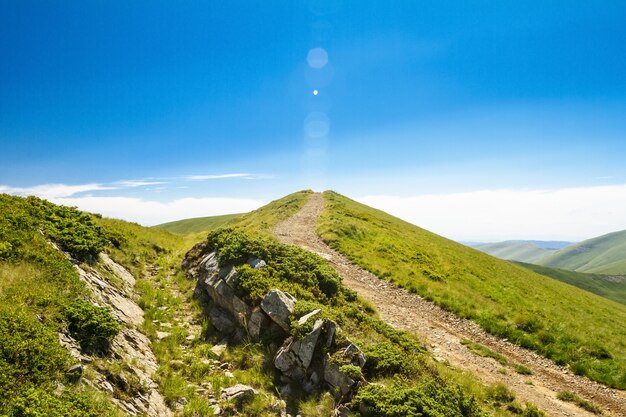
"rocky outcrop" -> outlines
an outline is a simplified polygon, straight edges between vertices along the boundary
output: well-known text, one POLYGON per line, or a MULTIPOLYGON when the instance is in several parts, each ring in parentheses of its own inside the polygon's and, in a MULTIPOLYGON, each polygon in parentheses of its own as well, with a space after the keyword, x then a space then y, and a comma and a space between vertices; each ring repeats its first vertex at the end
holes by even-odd
POLYGON ((69 334, 61 333, 59 337, 62 344, 67 347, 75 358, 81 361, 80 376, 84 375, 83 368, 91 368, 90 375, 96 375, 90 379, 82 378, 83 382, 107 393, 120 408, 130 415, 144 415, 158 417, 172 415, 153 378, 158 366, 149 338, 137 329, 144 321, 143 311, 134 301, 134 291, 135 279, 125 268, 114 261, 107 254, 101 254, 99 262, 95 266, 75 265, 80 277, 86 284, 91 293, 93 301, 98 305, 109 307, 112 313, 122 325, 122 329, 111 343, 111 356, 125 365, 122 372, 113 373, 97 365, 93 358, 82 353, 78 344, 69 334))
MULTIPOLYGON (((366 360, 365 355, 352 343, 346 339, 337 340, 337 326, 334 321, 322 318, 321 309, 314 310, 300 317, 292 330, 293 316, 297 299, 291 295, 278 289, 270 289, 258 307, 245 302, 246 297, 238 288, 239 275, 233 265, 220 266, 218 253, 212 252, 199 257, 196 253, 196 259, 201 259, 195 267, 186 259, 190 277, 197 279, 197 293, 201 296, 208 296, 212 302, 209 317, 213 326, 219 331, 235 340, 241 337, 242 332, 254 341, 263 340, 283 340, 274 357, 274 365, 282 374, 285 385, 279 388, 281 395, 288 395, 292 383, 298 384, 306 391, 311 391, 318 387, 324 386, 337 393, 339 400, 347 400, 353 395, 358 381, 341 370, 344 365, 350 365, 362 368, 366 360)), ((262 269, 268 267, 264 261, 257 259, 252 259, 247 262, 253 268, 262 269)))

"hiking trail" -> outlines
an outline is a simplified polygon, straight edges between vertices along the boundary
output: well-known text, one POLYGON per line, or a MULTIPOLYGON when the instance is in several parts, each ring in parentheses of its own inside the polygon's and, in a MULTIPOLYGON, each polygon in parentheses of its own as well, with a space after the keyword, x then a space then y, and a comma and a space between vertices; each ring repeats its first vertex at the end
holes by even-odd
POLYGON ((281 242, 296 245, 315 253, 327 260, 341 276, 345 286, 357 292, 359 296, 371 303, 377 310, 381 319, 396 328, 416 334, 433 354, 436 360, 473 373, 485 384, 502 383, 514 391, 519 402, 531 402, 550 416, 582 416, 589 417, 596 416, 572 403, 556 399, 560 391, 570 391, 602 408, 605 416, 626 417, 626 392, 610 388, 573 373, 536 353, 518 346, 487 333, 475 323, 458 317, 415 294, 409 292, 355 265, 343 255, 327 246, 316 233, 317 221, 324 208, 324 196, 320 193, 314 193, 299 212, 276 226, 274 233, 281 242), (460 342, 465 339, 479 343, 507 358, 509 366, 503 366, 493 358, 477 356, 460 342), (519 375, 512 367, 519 364, 532 370, 532 375, 519 375))

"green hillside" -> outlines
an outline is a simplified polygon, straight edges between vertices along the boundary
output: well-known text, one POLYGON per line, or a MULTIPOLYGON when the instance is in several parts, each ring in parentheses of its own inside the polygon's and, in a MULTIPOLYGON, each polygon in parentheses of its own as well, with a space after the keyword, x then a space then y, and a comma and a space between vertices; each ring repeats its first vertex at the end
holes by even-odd
POLYGON ((505 242, 487 243, 475 245, 473 247, 484 252, 501 259, 532 263, 549 255, 557 251, 553 249, 544 249, 539 247, 532 243, 515 241, 503 241, 505 242))
POLYGON ((400 220, 381 211, 365 206, 333 192, 325 192, 327 204, 318 224, 318 231, 325 241, 358 264, 382 278, 389 280, 415 292, 462 317, 472 319, 488 331, 522 346, 533 349, 560 364, 568 364, 573 371, 613 387, 626 388, 626 306, 533 272, 452 241, 400 220))
POLYGON ((164 223, 154 226, 154 228, 162 229, 174 234, 183 235, 204 232, 230 224, 237 220, 242 214, 229 214, 225 215, 193 218, 164 223))
POLYGON ((616 275, 605 275, 584 273, 556 268, 520 262, 514 262, 517 264, 532 271, 558 280, 620 303, 626 305, 626 276, 616 275))
POLYGON ((541 259, 538 263, 542 265, 583 272, 606 274, 626 274, 626 230, 624 230, 589 239, 558 251, 547 258, 541 259))

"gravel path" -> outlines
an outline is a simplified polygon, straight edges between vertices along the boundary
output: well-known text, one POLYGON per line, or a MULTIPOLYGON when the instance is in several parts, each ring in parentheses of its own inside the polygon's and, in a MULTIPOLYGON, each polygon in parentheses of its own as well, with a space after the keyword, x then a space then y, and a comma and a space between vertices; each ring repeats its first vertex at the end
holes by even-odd
POLYGON ((278 225, 274 232, 281 242, 300 246, 325 258, 341 275, 344 285, 352 289, 375 306, 382 320, 397 328, 417 334, 429 348, 438 361, 448 361, 452 365, 475 374, 486 384, 501 382, 516 392, 517 400, 521 402, 530 401, 551 416, 594 416, 572 403, 560 401, 556 397, 558 392, 565 390, 571 391, 599 406, 609 415, 616 417, 626 417, 626 392, 608 388, 583 377, 576 376, 551 361, 532 352, 488 334, 473 322, 459 318, 420 297, 379 278, 352 263, 344 256, 327 246, 316 233, 315 229, 317 221, 324 207, 324 199, 322 193, 314 193, 301 211, 278 225), (477 356, 460 343, 464 338, 480 343, 505 356, 509 362, 504 375, 501 365, 493 359, 477 356), (532 369, 533 375, 519 375, 510 364, 520 364, 532 369))

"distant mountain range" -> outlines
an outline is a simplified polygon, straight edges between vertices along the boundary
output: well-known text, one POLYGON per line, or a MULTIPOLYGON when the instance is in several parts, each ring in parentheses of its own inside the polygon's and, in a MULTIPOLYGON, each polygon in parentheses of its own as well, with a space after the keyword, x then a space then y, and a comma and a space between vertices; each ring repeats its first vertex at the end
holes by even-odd
POLYGON ((515 240, 491 243, 477 243, 468 245, 499 258, 581 272, 600 274, 626 274, 626 230, 600 236, 577 243, 550 241, 515 240))

